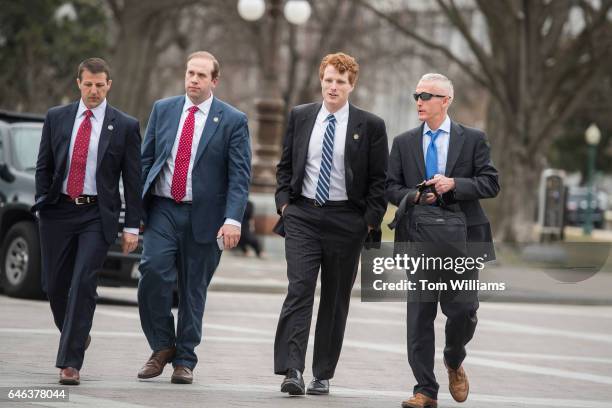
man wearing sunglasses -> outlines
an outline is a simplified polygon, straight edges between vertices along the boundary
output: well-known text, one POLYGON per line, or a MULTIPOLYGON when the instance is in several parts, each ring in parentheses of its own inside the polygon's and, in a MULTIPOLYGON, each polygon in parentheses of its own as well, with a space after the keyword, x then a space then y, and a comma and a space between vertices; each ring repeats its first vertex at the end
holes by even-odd
MULTIPOLYGON (((490 149, 484 132, 464 126, 451 120, 447 113, 453 99, 453 86, 448 78, 440 74, 426 74, 420 79, 414 94, 420 126, 395 137, 391 150, 386 188, 386 196, 391 204, 398 205, 406 197, 407 207, 406 222, 410 222, 416 205, 457 204, 460 211, 465 215, 468 243, 492 243, 492 236, 489 221, 479 202, 480 199, 495 197, 499 191, 498 173, 490 158, 490 149), (417 186, 423 182, 431 189, 421 197, 417 186)), ((417 383, 410 398, 401 404, 406 408, 437 408, 437 395, 439 387, 434 374, 434 356, 435 352, 434 327, 438 300, 432 301, 407 302, 408 359, 417 383)), ((457 402, 466 401, 469 391, 469 382, 462 363, 466 355, 465 345, 472 339, 476 327, 478 303, 477 292, 463 294, 459 302, 457 292, 443 291, 429 299, 439 299, 441 308, 447 319, 445 330, 444 362, 448 372, 450 393, 457 402)), ((495 255, 490 250, 488 261, 495 255)))

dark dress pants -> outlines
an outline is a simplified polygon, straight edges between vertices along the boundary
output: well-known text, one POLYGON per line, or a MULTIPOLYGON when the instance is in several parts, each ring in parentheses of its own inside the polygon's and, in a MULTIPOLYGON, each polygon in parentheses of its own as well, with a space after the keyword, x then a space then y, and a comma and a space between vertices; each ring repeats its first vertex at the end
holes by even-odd
POLYGON ((437 400, 439 386, 434 373, 435 339, 434 323, 439 302, 443 313, 446 317, 444 358, 450 367, 456 369, 461 365, 466 355, 465 345, 473 338, 477 323, 477 310, 479 306, 477 291, 452 291, 450 284, 450 279, 476 280, 478 276, 478 270, 466 271, 463 275, 458 275, 453 272, 435 272, 424 275, 422 271, 408 278, 417 283, 418 290, 414 293, 409 294, 407 305, 407 338, 408 360, 417 383, 414 388, 414 394, 421 393, 437 400), (419 278, 434 282, 444 282, 448 284, 448 290, 444 291, 432 290, 420 290, 419 278))
POLYGON ((45 206, 39 211, 40 219, 39 224, 41 244, 43 288, 49 299, 55 323, 61 333, 56 362, 58 368, 72 367, 80 370, 83 364, 85 343, 91 329, 96 304, 97 272, 102 268, 109 246, 104 238, 101 221, 97 204, 78 205, 60 200, 57 204, 45 206))
POLYGON ((315 207, 307 201, 299 200, 286 207, 283 216, 286 235, 285 246, 287 264, 288 292, 283 305, 277 328, 274 349, 274 372, 283 376, 289 368, 296 368, 303 372, 310 329, 317 278, 321 269, 321 293, 315 333, 313 363, 312 367, 314 377, 321 379, 329 379, 333 377, 341 351, 351 292, 357 272, 360 252, 367 234, 367 225, 361 213, 347 203, 336 206, 315 207))
POLYGON ((143 241, 143 252, 140 267, 141 276, 138 288, 138 297, 141 325, 152 351, 157 351, 176 346, 176 355, 173 361, 174 366, 182 365, 193 369, 198 362, 195 349, 202 340, 202 322, 208 286, 219 262, 221 254, 216 242, 202 244, 195 241, 192 229, 192 206, 188 204, 178 204, 170 199, 154 197, 149 207, 148 222, 145 226, 143 241), (176 333, 172 311, 173 292, 177 284, 179 297, 178 317, 176 333))

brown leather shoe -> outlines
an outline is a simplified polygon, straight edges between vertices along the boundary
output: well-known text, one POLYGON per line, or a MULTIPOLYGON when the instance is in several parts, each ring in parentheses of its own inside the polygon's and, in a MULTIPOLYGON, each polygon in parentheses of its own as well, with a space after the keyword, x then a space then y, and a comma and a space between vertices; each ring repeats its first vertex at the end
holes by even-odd
POLYGON ((65 385, 80 385, 80 379, 79 370, 71 367, 68 367, 60 369, 60 378, 59 383, 65 385))
POLYGON ((171 383, 178 384, 191 384, 193 381, 193 374, 191 369, 185 366, 177 365, 174 369, 174 371, 171 377, 171 383))
POLYGON ((451 395, 455 401, 459 402, 463 402, 467 399, 469 392, 469 382, 463 366, 461 366, 457 369, 453 369, 449 367, 445 360, 444 362, 448 372, 449 382, 449 390, 451 395))
POLYGON ((421 393, 416 393, 418 394, 413 395, 410 399, 403 401, 401 405, 404 408, 437 408, 437 401, 421 393))
POLYGON ((175 346, 171 348, 165 349, 153 352, 149 359, 141 369, 138 373, 138 378, 142 379, 146 379, 155 377, 160 375, 163 371, 165 365, 173 360, 176 351, 175 346))

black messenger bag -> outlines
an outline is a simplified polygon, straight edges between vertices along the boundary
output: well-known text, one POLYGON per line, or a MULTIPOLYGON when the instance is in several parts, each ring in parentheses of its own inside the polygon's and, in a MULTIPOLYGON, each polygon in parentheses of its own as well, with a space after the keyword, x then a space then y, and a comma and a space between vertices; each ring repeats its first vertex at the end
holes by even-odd
POLYGON ((443 206, 421 205, 416 205, 413 209, 410 219, 403 221, 407 223, 407 237, 417 255, 421 254, 430 256, 457 257, 467 255, 467 231, 466 218, 463 212, 443 206))
POLYGON ((467 226, 465 214, 460 209, 458 204, 446 205, 438 199, 437 205, 430 205, 416 204, 412 206, 407 205, 407 195, 401 202, 395 214, 395 218, 389 227, 396 230, 396 252, 409 253, 414 256, 424 255, 429 256, 458 257, 467 255, 467 226), (401 247, 404 250, 398 251, 401 247))

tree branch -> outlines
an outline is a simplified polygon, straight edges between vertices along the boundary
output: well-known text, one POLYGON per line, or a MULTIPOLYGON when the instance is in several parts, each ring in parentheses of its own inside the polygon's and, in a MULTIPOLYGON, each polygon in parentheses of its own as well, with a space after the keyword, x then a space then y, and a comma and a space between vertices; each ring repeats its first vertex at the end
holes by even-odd
POLYGON ((460 12, 457 8, 453 0, 449 0, 449 4, 445 4, 443 0, 436 0, 439 6, 446 15, 449 20, 459 31, 467 43, 483 71, 488 79, 488 83, 487 87, 491 92, 495 98, 502 102, 508 98, 508 95, 504 95, 505 91, 504 82, 501 74, 497 71, 491 58, 486 53, 480 44, 476 41, 468 27, 460 12))
POLYGON ((370 11, 380 18, 392 25, 397 30, 406 36, 415 40, 424 46, 440 52, 450 60, 456 63, 470 77, 477 83, 486 88, 490 88, 489 82, 464 61, 451 52, 449 48, 434 42, 419 34, 405 27, 392 17, 374 7, 366 0, 355 0, 360 6, 370 11))

